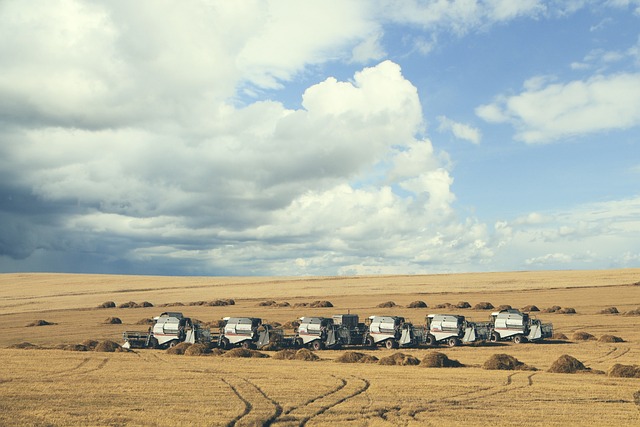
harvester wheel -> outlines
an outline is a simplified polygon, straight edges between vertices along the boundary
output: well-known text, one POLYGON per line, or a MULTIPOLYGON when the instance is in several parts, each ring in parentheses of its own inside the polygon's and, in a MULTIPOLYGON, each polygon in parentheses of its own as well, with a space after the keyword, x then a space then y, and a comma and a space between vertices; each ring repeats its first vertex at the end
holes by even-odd
POLYGON ((490 342, 497 343, 500 339, 499 335, 497 333, 493 332, 490 337, 490 342))
POLYGON ((316 351, 322 350, 323 349, 323 345, 321 341, 319 340, 314 340, 311 344, 311 348, 316 351))
POLYGON ((364 344, 367 347, 375 347, 375 343, 373 337, 369 336, 368 335, 365 339, 364 344))
POLYGON ((520 344, 524 342, 525 342, 525 337, 519 334, 513 337, 513 342, 516 344, 520 344))
POLYGON ((433 346, 437 343, 436 342, 435 336, 431 335, 427 335, 425 342, 427 346, 433 346))
POLYGON ((229 349, 230 345, 229 341, 227 338, 223 338, 220 343, 220 345, 221 349, 225 350, 229 349))
POLYGON ((397 348, 397 344, 396 344, 395 340, 394 340, 390 338, 385 341, 385 347, 388 349, 392 349, 397 348))
POLYGON ((168 348, 172 348, 176 346, 178 344, 178 340, 171 340, 168 344, 168 348))
POLYGON ((302 348, 304 345, 304 343, 302 339, 301 338, 297 338, 294 342, 294 347, 297 348, 302 348))
POLYGON ((248 350, 253 349, 254 345, 248 340, 246 340, 242 342, 242 348, 246 350, 248 350))
POLYGON ((449 347, 454 347, 458 345, 458 339, 454 337, 452 337, 448 339, 447 343, 449 347))

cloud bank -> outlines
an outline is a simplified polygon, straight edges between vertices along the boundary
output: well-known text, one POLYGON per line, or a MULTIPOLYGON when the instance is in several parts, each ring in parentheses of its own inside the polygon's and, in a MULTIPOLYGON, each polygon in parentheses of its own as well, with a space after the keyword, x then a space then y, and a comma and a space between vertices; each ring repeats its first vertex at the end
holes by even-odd
MULTIPOLYGON (((570 12, 552 2, 491 0, 473 1, 380 2, 374 7, 368 2, 229 1, 157 2, 50 0, 28 2, 4 1, 0 6, 0 271, 54 271, 157 274, 263 275, 417 273, 502 269, 525 265, 550 267, 565 266, 577 260, 585 266, 602 254, 584 251, 585 244, 619 245, 625 256, 609 260, 616 267, 639 259, 638 251, 624 239, 640 228, 633 212, 637 198, 528 217, 538 221, 505 220, 489 225, 460 209, 454 190, 454 161, 427 135, 423 109, 429 100, 405 75, 397 60, 386 60, 385 25, 406 25, 424 32, 412 42, 426 55, 444 32, 460 36, 509 21, 570 12), (301 76, 312 82, 299 89, 294 108, 269 96, 301 76), (324 73, 323 67, 333 63, 349 64, 353 72, 341 76, 324 73), (611 216, 596 214, 609 209, 611 216)), ((517 138, 528 143, 549 142, 572 136, 640 125, 638 73, 625 72, 560 83, 540 79, 528 81, 520 94, 500 95, 475 111, 485 122, 513 124, 517 138)), ((484 136, 479 129, 441 116, 439 129, 478 146, 484 136)))

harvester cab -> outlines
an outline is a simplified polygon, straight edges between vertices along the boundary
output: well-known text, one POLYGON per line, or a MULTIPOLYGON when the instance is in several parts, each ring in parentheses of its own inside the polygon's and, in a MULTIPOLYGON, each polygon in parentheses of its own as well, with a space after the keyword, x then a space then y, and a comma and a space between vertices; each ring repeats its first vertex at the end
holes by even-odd
POLYGON ((542 324, 541 321, 530 317, 528 313, 523 313, 515 309, 509 309, 492 313, 489 321, 490 337, 490 341, 495 342, 505 340, 510 340, 518 344, 527 341, 538 341, 552 336, 553 329, 551 324, 542 324))
POLYGON ((300 322, 295 339, 295 346, 300 347, 307 346, 314 350, 320 350, 326 348, 338 348, 342 343, 338 335, 336 326, 334 322, 333 318, 317 317, 301 317, 300 322))
MULTIPOLYGON (((223 349, 229 349, 235 347, 241 347, 247 349, 253 349, 257 348, 259 343, 263 343, 265 332, 270 328, 261 328, 262 324, 262 319, 258 318, 244 317, 226 317, 222 319, 224 323, 220 330, 218 341, 218 346, 223 349)), ((268 336, 267 341, 268 344, 268 336)))
POLYGON ((465 317, 461 315, 441 314, 429 314, 426 318, 426 328, 427 332, 424 343, 430 346, 443 343, 451 347, 464 343, 473 342, 480 339, 486 339, 487 335, 487 328, 483 328, 475 323, 467 321, 465 317))
POLYGON ((389 349, 401 347, 411 347, 417 345, 418 341, 416 337, 416 331, 411 323, 405 321, 405 318, 400 316, 369 316, 368 328, 363 341, 364 346, 373 347, 379 345, 383 345, 389 349))
POLYGON ((171 347, 181 342, 194 343, 198 342, 209 343, 211 339, 209 330, 201 327, 190 318, 184 317, 182 313, 178 312, 165 312, 154 318, 155 323, 148 332, 126 331, 122 334, 125 342, 123 346, 127 348, 166 348, 171 347))

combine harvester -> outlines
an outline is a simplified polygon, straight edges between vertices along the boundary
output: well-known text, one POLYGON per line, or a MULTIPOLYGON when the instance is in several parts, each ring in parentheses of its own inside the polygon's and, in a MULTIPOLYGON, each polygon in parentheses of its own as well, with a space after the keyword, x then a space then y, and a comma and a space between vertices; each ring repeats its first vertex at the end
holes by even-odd
POLYGON ((169 348, 181 342, 194 343, 203 343, 209 346, 216 345, 222 349, 241 347, 247 349, 265 348, 299 348, 306 347, 313 350, 336 349, 346 346, 383 347, 390 349, 437 345, 444 344, 452 347, 465 343, 489 340, 493 342, 510 340, 517 344, 528 341, 534 342, 553 336, 553 327, 516 310, 510 309, 492 313, 490 322, 468 322, 463 315, 443 314, 428 314, 425 326, 415 326, 400 316, 370 316, 366 323, 360 323, 357 314, 340 314, 329 317, 300 317, 301 322, 294 335, 285 335, 283 330, 264 323, 262 319, 251 317, 225 317, 218 336, 213 339, 210 331, 179 312, 166 312, 154 318, 155 323, 147 332, 125 331, 123 336, 125 348, 169 348))
POLYGON ((439 314, 429 314, 426 318, 426 332, 424 335, 424 344, 428 346, 434 346, 438 344, 445 344, 452 347, 465 343, 475 342, 481 340, 487 340, 489 336, 489 327, 487 323, 478 323, 468 322, 463 315, 439 314))
POLYGON ((131 331, 124 331, 123 336, 124 341, 123 348, 160 348, 162 349, 172 347, 181 342, 194 343, 204 343, 208 345, 211 343, 211 335, 209 329, 203 328, 189 318, 178 312, 166 312, 154 318, 155 323, 147 332, 131 331))
POLYGON ((229 349, 235 347, 241 347, 247 349, 252 349, 261 348, 272 342, 277 342, 280 346, 284 346, 283 331, 275 328, 268 324, 264 324, 261 318, 237 317, 223 317, 224 324, 221 328, 218 340, 218 347, 222 349, 229 349))
POLYGON ((492 313, 489 323, 486 325, 489 329, 489 338, 491 342, 510 340, 517 344, 528 341, 533 342, 552 337, 553 333, 553 328, 552 324, 543 324, 541 321, 531 317, 527 314, 515 309, 509 309, 492 313))
POLYGON ((342 342, 338 334, 338 328, 334 323, 333 318, 317 317, 300 317, 300 323, 293 342, 297 348, 306 347, 316 350, 337 348, 341 346, 342 342))
POLYGON ((358 315, 352 314, 341 314, 334 315, 330 318, 322 317, 300 317, 301 322, 294 339, 294 346, 299 348, 306 347, 316 350, 327 349, 335 349, 346 346, 362 345, 364 335, 367 329, 363 323, 359 323, 359 319, 358 315))
POLYGON ((424 331, 420 328, 416 328, 410 323, 405 321, 405 317, 395 316, 370 316, 368 328, 363 337, 363 345, 367 347, 374 347, 382 345, 389 349, 393 349, 401 347, 417 347, 424 339, 424 331))

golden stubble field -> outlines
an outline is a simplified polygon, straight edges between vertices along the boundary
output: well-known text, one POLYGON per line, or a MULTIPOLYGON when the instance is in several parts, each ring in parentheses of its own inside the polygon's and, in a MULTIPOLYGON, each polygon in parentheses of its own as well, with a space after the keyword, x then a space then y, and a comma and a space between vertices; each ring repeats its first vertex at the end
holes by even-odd
POLYGON ((218 425, 222 426, 263 425, 286 426, 343 425, 415 426, 430 425, 537 425, 640 425, 640 402, 634 402, 634 394, 640 391, 640 378, 613 378, 606 374, 614 364, 640 365, 640 316, 600 314, 601 310, 614 306, 622 313, 640 308, 640 269, 623 270, 496 273, 447 275, 299 278, 255 278, 174 277, 38 274, 0 274, 0 319, 4 324, 0 340, 0 425, 218 425), (420 359, 437 350, 465 364, 464 368, 435 368, 336 363, 345 350, 318 352, 319 361, 229 358, 220 356, 178 356, 159 350, 139 350, 127 353, 80 352, 51 349, 62 344, 76 344, 88 339, 120 341, 123 330, 146 330, 136 322, 168 310, 180 310, 191 317, 207 322, 230 316, 254 316, 281 323, 312 315, 328 316, 349 311, 364 317, 374 314, 403 315, 419 325, 430 312, 457 312, 472 320, 485 321, 491 311, 463 310, 408 309, 408 303, 422 299, 431 307, 445 302, 490 302, 495 306, 507 304, 517 308, 533 304, 542 309, 556 305, 574 308, 577 314, 538 313, 538 318, 554 324, 554 330, 570 338, 538 344, 500 344, 437 349, 359 350, 380 358, 400 351, 420 359), (481 367, 495 353, 506 353, 539 370, 533 371, 490 371, 481 367), (546 371, 564 353, 573 356, 598 373, 557 374, 546 371), (608 334, 623 338, 625 342, 572 341, 575 331, 589 332, 597 337, 608 334), (152 302, 156 307, 96 309, 104 302, 152 302), (217 307, 187 305, 192 302, 234 298, 236 305, 217 307), (303 308, 293 304, 328 299, 334 308, 303 308), (265 299, 291 303, 291 307, 258 307, 265 299), (25 341, 46 349, 27 350, 7 348, 25 341), (45 320, 55 325, 26 327, 35 320, 45 320), (380 309, 376 305, 393 300, 398 307, 380 309), (104 324, 107 317, 119 317, 124 324, 104 324), (184 307, 160 308, 159 304, 182 302, 184 307))

